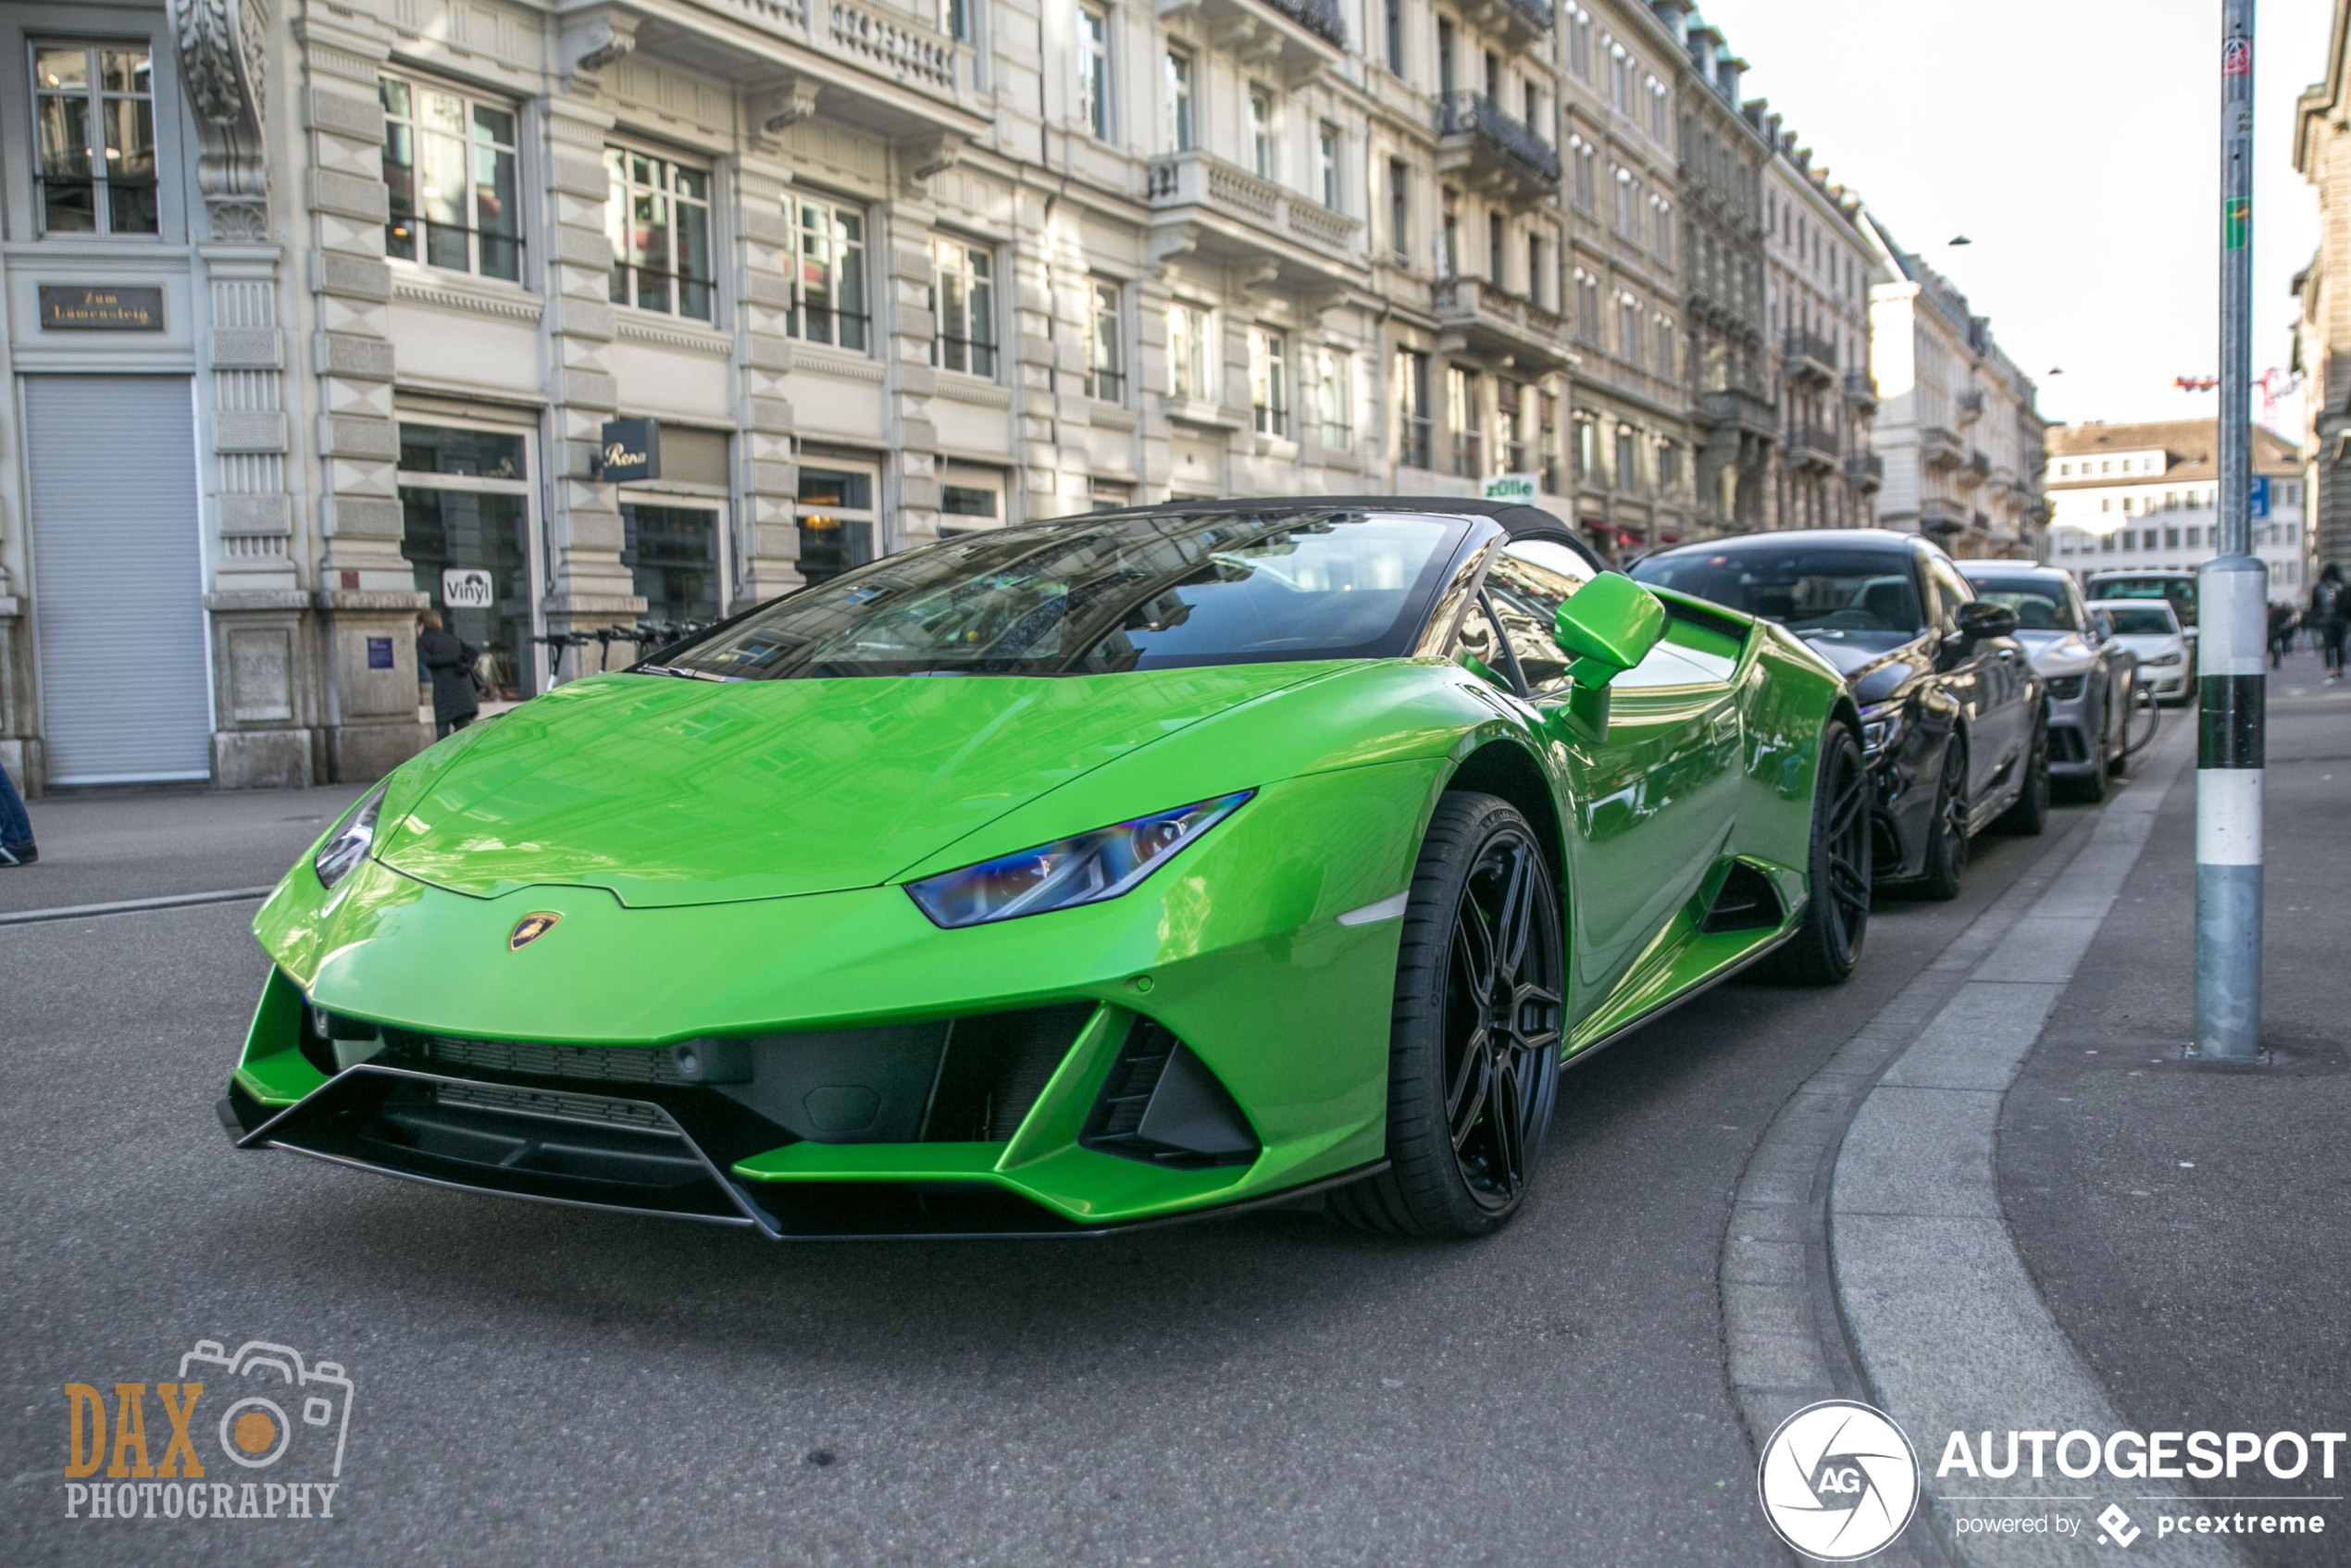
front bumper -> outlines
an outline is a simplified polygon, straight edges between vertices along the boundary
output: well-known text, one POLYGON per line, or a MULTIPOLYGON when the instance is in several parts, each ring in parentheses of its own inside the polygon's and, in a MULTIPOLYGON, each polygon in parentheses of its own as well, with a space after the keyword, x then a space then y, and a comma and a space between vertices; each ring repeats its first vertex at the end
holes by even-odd
POLYGON ((2179 666, 2156 667, 2141 665, 2137 677, 2140 685, 2152 691, 2158 700, 2174 700, 2185 697, 2190 690, 2188 667, 2185 664, 2179 666))
POLYGON ((330 898, 298 871, 255 924, 276 960, 222 1111, 234 1139, 439 1186, 748 1226, 772 1237, 1088 1234, 1289 1198, 1374 1171, 1384 1159, 1388 1016, 1400 922, 1337 923, 1404 885, 1437 770, 1399 763, 1275 785, 1133 895, 1098 905, 964 930, 937 930, 895 886, 731 904, 627 909, 603 890, 542 886, 488 900, 448 892, 368 862, 330 898), (733 1076, 697 1083, 673 1071, 678 1049, 714 1043, 742 1060, 733 1076), (529 914, 559 915, 549 935, 516 952, 506 935, 529 914))

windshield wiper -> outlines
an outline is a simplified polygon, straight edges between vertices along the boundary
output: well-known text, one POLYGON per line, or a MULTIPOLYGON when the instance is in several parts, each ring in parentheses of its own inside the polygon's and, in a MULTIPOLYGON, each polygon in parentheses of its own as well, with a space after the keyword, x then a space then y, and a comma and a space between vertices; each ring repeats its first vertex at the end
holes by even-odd
POLYGON ((633 672, 675 678, 724 683, 728 678, 715 673, 674 666, 644 664, 634 666, 633 672))

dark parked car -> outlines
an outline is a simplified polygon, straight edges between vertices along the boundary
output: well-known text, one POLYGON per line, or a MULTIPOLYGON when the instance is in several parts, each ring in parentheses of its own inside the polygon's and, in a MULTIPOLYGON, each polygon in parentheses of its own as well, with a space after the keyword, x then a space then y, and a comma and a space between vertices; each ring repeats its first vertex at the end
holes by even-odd
POLYGON ((2102 795, 2105 778, 2124 769, 2137 657, 2087 605, 2070 573, 2021 562, 1967 561, 1958 563, 1980 597, 2009 605, 2019 616, 2018 638, 2047 689, 2049 769, 2054 782, 2077 800, 2096 801, 2102 795))
POLYGON ((2012 607, 1981 598, 1947 554, 1917 536, 1875 529, 1787 531, 1683 545, 1648 556, 1630 568, 1634 578, 1780 622, 1843 670, 1861 714, 1875 799, 1873 850, 1875 878, 1934 899, 1957 896, 1974 833, 1992 828, 2033 835, 2045 824, 2050 792, 2044 685, 2016 637, 2019 618, 2012 607))

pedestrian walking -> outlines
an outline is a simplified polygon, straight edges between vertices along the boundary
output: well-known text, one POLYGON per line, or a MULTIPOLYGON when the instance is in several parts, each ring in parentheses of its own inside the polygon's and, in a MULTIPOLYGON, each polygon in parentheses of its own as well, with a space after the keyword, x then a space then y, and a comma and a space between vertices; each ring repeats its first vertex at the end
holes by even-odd
POLYGON ((4 765, 0 765, 0 869, 33 864, 39 858, 31 824, 24 803, 4 765))
POLYGON ((2296 612, 2290 604, 2273 601, 2269 606, 2268 637, 2270 665, 2273 669, 2281 666, 2284 655, 2290 649, 2296 620, 2296 612))
POLYGON ((428 673, 431 684, 436 740, 470 726, 479 712, 473 668, 479 651, 446 629, 439 613, 429 610, 421 613, 417 645, 417 666, 428 673))
POLYGON ((2325 666, 2324 684, 2336 684, 2342 677, 2346 632, 2351 632, 2351 585, 2346 585, 2339 564, 2329 562, 2312 590, 2307 618, 2315 626, 2325 666))

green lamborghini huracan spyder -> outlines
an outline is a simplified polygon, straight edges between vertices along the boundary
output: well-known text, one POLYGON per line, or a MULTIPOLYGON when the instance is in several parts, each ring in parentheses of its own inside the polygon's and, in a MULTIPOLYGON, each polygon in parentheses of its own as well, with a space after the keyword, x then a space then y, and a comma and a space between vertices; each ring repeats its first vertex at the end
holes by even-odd
POLYGON ((1435 1238, 1490 1232, 1525 1201, 1565 1066, 1757 960, 1805 983, 1842 980, 1862 946, 1871 877, 1860 723, 1837 673, 1783 628, 1606 570, 1555 517, 1525 506, 1391 498, 1202 502, 1102 514, 940 541, 764 604, 625 671, 576 681, 433 746, 370 791, 279 885, 254 926, 274 965, 220 1112, 233 1139, 442 1186, 749 1226, 771 1237, 1092 1233, 1266 1202, 1317 1202, 1353 1223, 1435 1238))

